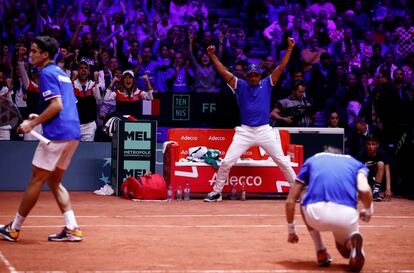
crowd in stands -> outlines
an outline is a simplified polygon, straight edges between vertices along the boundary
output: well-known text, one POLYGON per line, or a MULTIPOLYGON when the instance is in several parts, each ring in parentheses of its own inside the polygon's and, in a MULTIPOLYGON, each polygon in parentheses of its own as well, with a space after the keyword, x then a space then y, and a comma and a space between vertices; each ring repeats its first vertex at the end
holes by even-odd
POLYGON ((112 111, 136 116, 133 105, 144 99, 151 100, 155 92, 192 93, 217 93, 230 91, 212 66, 205 49, 210 45, 215 45, 220 59, 236 77, 245 78, 248 64, 259 60, 250 57, 251 47, 249 36, 263 41, 265 52, 259 61, 264 77, 268 76, 284 54, 289 36, 297 41, 286 71, 274 89, 270 116, 274 126, 344 127, 347 135, 347 152, 355 156, 363 149, 366 135, 375 134, 384 149, 394 146, 409 126, 413 116, 414 68, 414 47, 413 2, 405 0, 291 0, 252 0, 222 1, 215 6, 236 10, 242 18, 241 25, 233 26, 229 20, 209 11, 207 1, 199 0, 78 0, 74 1, 56 0, 0 0, 0 89, 0 96, 10 98, 16 103, 24 117, 38 110, 38 72, 28 61, 31 42, 38 35, 51 35, 59 41, 60 49, 55 59, 58 65, 67 72, 73 82, 82 124, 87 132, 84 140, 93 140, 96 124, 100 126, 112 111), (366 128, 360 131, 361 123, 366 128))

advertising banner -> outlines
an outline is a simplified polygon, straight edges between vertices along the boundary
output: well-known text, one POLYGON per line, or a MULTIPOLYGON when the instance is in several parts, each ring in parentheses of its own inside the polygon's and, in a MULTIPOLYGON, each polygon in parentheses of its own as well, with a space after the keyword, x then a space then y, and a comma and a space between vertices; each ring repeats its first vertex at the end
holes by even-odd
POLYGON ((116 132, 113 138, 112 145, 112 183, 117 195, 120 195, 120 187, 122 183, 127 177, 132 176, 137 177, 149 172, 155 173, 156 153, 156 141, 157 121, 119 121, 116 132))
POLYGON ((172 99, 172 120, 185 121, 189 121, 190 119, 190 95, 185 95, 173 94, 172 99))
MULTIPOLYGON (((289 192, 290 185, 279 168, 263 166, 263 167, 257 166, 251 167, 234 165, 231 170, 227 181, 223 190, 224 193, 229 193, 234 185, 239 193, 242 187, 244 187, 247 193, 265 194, 272 195, 281 195, 289 192)), ((209 193, 213 188, 217 174, 215 169, 210 166, 184 166, 176 168, 173 176, 171 176, 171 182, 174 192, 180 184, 183 189, 187 183, 190 185, 192 193, 209 193)), ((295 173, 299 169, 294 167, 295 173)))

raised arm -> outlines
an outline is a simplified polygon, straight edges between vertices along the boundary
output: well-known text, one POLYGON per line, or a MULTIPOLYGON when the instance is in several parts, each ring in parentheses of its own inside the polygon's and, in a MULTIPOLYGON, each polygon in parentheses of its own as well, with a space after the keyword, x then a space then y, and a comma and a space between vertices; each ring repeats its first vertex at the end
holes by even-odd
POLYGON ((194 38, 193 34, 188 33, 189 44, 188 53, 188 57, 190 61, 190 62, 194 69, 196 69, 197 65, 197 62, 194 56, 193 51, 193 46, 194 38))
POLYGON ((154 99, 153 94, 153 88, 149 79, 148 75, 143 75, 142 77, 146 82, 147 87, 147 91, 141 91, 140 95, 142 99, 147 100, 152 100, 154 99))
POLYGON ((291 54, 295 44, 295 42, 293 38, 289 37, 288 40, 288 46, 287 50, 280 63, 273 71, 271 75, 271 78, 273 85, 276 84, 280 77, 284 69, 287 65, 289 61, 291 54))
POLYGON ((225 67, 220 61, 216 55, 215 50, 215 46, 211 45, 207 48, 207 52, 212 61, 213 64, 217 71, 229 85, 231 88, 235 89, 236 87, 236 78, 232 73, 228 71, 225 67))
POLYGON ((30 80, 27 73, 25 66, 24 57, 25 52, 26 54, 26 48, 22 46, 17 49, 18 50, 17 63, 17 68, 21 79, 23 83, 24 88, 27 89, 29 86, 30 80))
POLYGON ((96 71, 94 73, 94 84, 93 91, 95 99, 99 101, 103 98, 102 97, 100 89, 99 77, 99 73, 100 72, 96 71))
POLYGON ((120 81, 120 78, 116 77, 114 77, 112 81, 106 90, 105 94, 103 99, 106 100, 114 100, 116 97, 116 93, 112 90, 114 86, 114 85, 120 81))

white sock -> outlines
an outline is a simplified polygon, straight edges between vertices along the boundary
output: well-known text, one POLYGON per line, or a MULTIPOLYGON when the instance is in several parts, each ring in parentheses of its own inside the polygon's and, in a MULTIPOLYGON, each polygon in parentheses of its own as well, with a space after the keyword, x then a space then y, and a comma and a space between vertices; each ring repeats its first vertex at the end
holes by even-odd
POLYGON ((313 231, 309 231, 309 233, 314 243, 316 251, 317 251, 321 250, 326 249, 322 242, 320 234, 320 232, 316 230, 311 230, 313 231))
POLYGON ((17 212, 15 217, 12 223, 11 228, 16 230, 20 230, 23 223, 26 217, 21 216, 18 212, 17 212))
POLYGON ((68 228, 70 230, 74 230, 78 227, 73 210, 70 210, 63 213, 66 228, 68 228))

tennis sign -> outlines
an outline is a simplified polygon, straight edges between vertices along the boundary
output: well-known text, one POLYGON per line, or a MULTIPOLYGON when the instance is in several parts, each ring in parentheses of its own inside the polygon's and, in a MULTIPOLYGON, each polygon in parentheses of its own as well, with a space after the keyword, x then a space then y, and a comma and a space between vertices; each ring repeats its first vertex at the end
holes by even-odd
POLYGON ((112 182, 118 196, 120 192, 121 185, 126 178, 130 176, 137 177, 149 172, 155 173, 156 151, 156 141, 157 121, 120 121, 116 129, 112 142, 112 182))
POLYGON ((189 121, 190 119, 190 95, 183 95, 173 94, 172 103, 172 120, 189 121))

